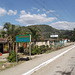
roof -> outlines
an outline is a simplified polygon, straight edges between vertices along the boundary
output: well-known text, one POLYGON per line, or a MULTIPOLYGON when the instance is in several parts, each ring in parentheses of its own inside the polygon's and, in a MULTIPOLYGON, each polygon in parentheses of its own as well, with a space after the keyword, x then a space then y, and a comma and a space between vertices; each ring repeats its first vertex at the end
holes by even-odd
POLYGON ((0 43, 6 43, 7 41, 7 39, 5 38, 0 38, 0 43))
POLYGON ((39 38, 42 40, 47 40, 51 41, 55 40, 59 40, 60 39, 56 39, 48 38, 39 38))

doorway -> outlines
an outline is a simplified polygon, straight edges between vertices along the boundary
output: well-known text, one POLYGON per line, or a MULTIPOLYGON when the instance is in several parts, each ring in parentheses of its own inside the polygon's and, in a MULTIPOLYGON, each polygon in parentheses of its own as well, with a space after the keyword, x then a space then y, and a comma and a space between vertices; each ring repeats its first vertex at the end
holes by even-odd
POLYGON ((0 44, 0 52, 3 53, 3 44, 0 44))

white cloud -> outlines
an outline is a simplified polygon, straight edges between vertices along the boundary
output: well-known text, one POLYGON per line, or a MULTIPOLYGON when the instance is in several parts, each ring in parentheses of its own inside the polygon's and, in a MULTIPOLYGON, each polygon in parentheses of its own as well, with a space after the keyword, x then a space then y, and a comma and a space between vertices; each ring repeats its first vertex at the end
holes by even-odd
POLYGON ((39 12, 40 10, 41 9, 36 10, 39 12))
POLYGON ((58 21, 58 22, 50 24, 50 26, 54 27, 54 28, 67 30, 73 30, 71 29, 75 28, 75 22, 71 22, 63 21, 58 21))
POLYGON ((29 13, 31 12, 27 13, 23 10, 22 9, 19 19, 16 19, 16 21, 17 21, 24 24, 41 24, 51 22, 55 20, 57 18, 53 17, 47 17, 47 15, 45 14, 33 14, 29 13))
POLYGON ((32 10, 36 10, 38 8, 32 7, 31 11, 32 10))
POLYGON ((10 15, 16 15, 17 14, 17 10, 13 11, 14 10, 9 10, 7 14, 10 15))
POLYGON ((46 11, 44 8, 41 10, 46 11))
POLYGON ((4 16, 7 12, 6 10, 0 7, 0 16, 4 16))
POLYGON ((10 16, 15 15, 17 14, 17 10, 12 11, 14 10, 9 10, 8 13, 6 9, 5 11, 5 9, 0 7, 0 16, 3 16, 7 14, 8 15, 12 15, 10 16))
POLYGON ((3 29, 3 26, 0 26, 0 30, 3 29))
POLYGON ((57 11, 54 10, 48 10, 50 11, 46 11, 46 13, 55 12, 57 11))

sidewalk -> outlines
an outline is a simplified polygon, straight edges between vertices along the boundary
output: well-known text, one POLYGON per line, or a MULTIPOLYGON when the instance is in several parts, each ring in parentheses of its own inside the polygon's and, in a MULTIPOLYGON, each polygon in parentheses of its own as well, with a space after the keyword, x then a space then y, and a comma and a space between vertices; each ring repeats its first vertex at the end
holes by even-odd
POLYGON ((3 53, 1 57, 0 55, 0 62, 3 61, 7 61, 7 59, 8 53, 4 54, 3 53))

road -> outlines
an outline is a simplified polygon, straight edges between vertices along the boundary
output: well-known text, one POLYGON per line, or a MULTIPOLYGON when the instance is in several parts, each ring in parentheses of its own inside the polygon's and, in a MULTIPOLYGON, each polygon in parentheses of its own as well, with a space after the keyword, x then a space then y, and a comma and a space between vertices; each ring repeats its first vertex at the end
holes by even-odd
POLYGON ((16 66, 6 70, 0 72, 0 75, 30 75, 31 74, 32 75, 75 75, 75 45, 71 45, 71 46, 61 49, 57 51, 52 52, 47 54, 44 54, 36 56, 35 57, 33 60, 28 61, 16 66), (59 56, 59 57, 52 61, 47 63, 46 65, 44 64, 43 63, 57 56, 59 55, 59 56), (62 55, 60 57, 60 55, 61 53, 62 55), (66 53, 62 54, 64 52, 66 53), (66 52, 64 51, 68 51, 66 52), (29 74, 27 73, 31 73, 29 74), (42 64, 44 65, 41 65, 42 64))
POLYGON ((75 48, 73 48, 73 49, 62 56, 56 60, 46 66, 42 68, 37 71, 36 71, 32 74, 30 75, 75 75, 75 48))

